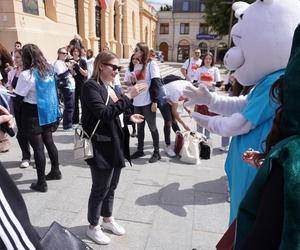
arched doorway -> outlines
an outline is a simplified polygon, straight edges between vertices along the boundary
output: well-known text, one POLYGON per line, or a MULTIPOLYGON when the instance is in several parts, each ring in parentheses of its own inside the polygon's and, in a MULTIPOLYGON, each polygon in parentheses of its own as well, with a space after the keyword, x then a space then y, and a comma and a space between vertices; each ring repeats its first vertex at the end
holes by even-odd
POLYGON ((168 48, 169 50, 168 46, 169 47, 167 43, 166 42, 162 42, 159 46, 159 50, 162 51, 164 57, 164 61, 168 61, 168 48))
POLYGON ((177 56, 177 61, 180 62, 184 62, 186 60, 190 57, 190 45, 188 41, 186 40, 181 40, 178 45, 177 56))
POLYGON ((201 55, 205 55, 208 51, 208 47, 207 43, 204 42, 200 42, 198 47, 199 47, 201 51, 201 55))
POLYGON ((220 42, 217 47, 217 51, 216 60, 217 63, 223 63, 223 60, 224 56, 226 53, 228 49, 228 47, 226 43, 224 42, 220 42))

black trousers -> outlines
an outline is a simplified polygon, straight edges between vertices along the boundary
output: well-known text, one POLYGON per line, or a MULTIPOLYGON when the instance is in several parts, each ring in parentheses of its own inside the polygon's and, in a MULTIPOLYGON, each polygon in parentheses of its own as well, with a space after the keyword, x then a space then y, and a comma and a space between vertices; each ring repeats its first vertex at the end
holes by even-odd
POLYGON ((114 197, 115 191, 117 187, 120 178, 121 168, 103 169, 94 166, 90 166, 92 178, 92 187, 89 199, 88 206, 88 220, 90 224, 94 226, 98 225, 99 220, 101 216, 106 217, 110 217, 112 216, 114 197))
POLYGON ((15 119, 18 130, 16 138, 17 138, 20 148, 22 152, 22 161, 25 160, 30 160, 31 156, 30 152, 30 148, 28 136, 27 137, 26 133, 22 132, 22 123, 20 105, 15 99, 14 97, 13 100, 13 105, 15 113, 15 119))
POLYGON ((79 104, 81 93, 81 84, 76 83, 75 91, 74 106, 74 111, 72 119, 73 124, 78 124, 80 121, 80 115, 79 104))
POLYGON ((138 134, 138 151, 143 151, 144 146, 144 142, 145 132, 144 134, 145 121, 147 122, 149 129, 150 130, 153 142, 154 152, 159 152, 159 133, 157 129, 156 122, 156 112, 152 112, 151 109, 151 104, 144 106, 134 107, 134 110, 136 114, 140 114, 144 116, 144 121, 141 123, 137 124, 138 134))

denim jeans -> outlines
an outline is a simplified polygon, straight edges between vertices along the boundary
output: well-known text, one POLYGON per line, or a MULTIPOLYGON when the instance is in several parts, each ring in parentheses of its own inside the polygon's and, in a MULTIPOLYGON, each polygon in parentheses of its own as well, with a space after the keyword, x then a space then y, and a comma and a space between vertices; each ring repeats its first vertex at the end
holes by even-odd
POLYGON ((63 116, 63 128, 66 129, 71 128, 72 126, 72 119, 74 111, 74 90, 70 90, 69 88, 63 88, 62 87, 61 92, 63 96, 64 107, 63 116))
POLYGON ((140 114, 144 116, 144 121, 141 123, 137 124, 138 136, 138 151, 143 151, 144 146, 144 142, 145 132, 144 134, 145 121, 146 121, 150 130, 152 137, 153 142, 154 152, 159 152, 159 134, 156 125, 156 112, 152 112, 151 109, 151 104, 144 106, 134 107, 134 110, 136 114, 140 114))

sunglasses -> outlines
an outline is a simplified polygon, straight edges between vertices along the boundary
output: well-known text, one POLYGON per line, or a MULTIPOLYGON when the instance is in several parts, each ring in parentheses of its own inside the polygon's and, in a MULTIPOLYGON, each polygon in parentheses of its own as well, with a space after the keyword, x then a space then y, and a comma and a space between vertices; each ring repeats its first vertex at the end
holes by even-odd
POLYGON ((117 71, 115 70, 121 71, 122 67, 120 66, 119 66, 112 64, 107 63, 103 63, 104 65, 109 66, 114 70, 112 71, 117 71))
POLYGON ((69 53, 65 52, 59 52, 59 54, 67 55, 69 53))

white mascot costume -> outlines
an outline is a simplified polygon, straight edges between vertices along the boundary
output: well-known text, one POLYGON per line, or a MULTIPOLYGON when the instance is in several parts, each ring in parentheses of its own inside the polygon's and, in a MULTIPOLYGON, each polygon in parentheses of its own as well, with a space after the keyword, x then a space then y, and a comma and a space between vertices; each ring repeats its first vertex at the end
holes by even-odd
POLYGON ((227 174, 230 188, 230 224, 236 216, 239 205, 256 174, 256 169, 242 161, 242 154, 249 148, 259 151, 263 150, 263 144, 271 127, 277 105, 273 102, 269 94, 271 86, 283 74, 289 58, 294 31, 300 21, 300 0, 258 0, 250 5, 244 2, 237 2, 233 4, 233 9, 238 20, 231 30, 231 36, 235 45, 225 54, 224 61, 226 68, 235 71, 234 75, 242 85, 247 86, 257 84, 248 96, 233 97, 219 96, 215 93, 210 93, 205 86, 200 85, 199 88, 187 87, 183 93, 194 103, 207 105, 210 111, 220 114, 219 116, 210 117, 193 112, 192 117, 202 126, 214 133, 224 136, 233 136, 225 165, 225 170, 227 174))

